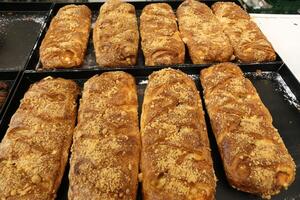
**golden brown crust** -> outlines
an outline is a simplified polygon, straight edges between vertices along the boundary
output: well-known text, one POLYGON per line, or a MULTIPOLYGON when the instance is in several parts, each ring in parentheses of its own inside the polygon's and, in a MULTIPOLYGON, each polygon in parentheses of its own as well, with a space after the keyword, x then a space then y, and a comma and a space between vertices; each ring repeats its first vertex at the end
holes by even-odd
POLYGON ((201 72, 201 82, 204 89, 204 95, 206 107, 208 111, 214 134, 215 135, 228 180, 233 187, 246 192, 258 194, 265 198, 269 198, 272 195, 279 193, 281 188, 286 188, 295 180, 295 164, 292 158, 288 152, 277 130, 272 124, 272 118, 268 110, 264 105, 258 95, 256 90, 250 81, 244 77, 242 72, 237 65, 230 63, 222 63, 203 70, 201 72))
POLYGON ((7 132, 0 145, 0 199, 27 199, 45 200, 55 199, 56 193, 61 181, 67 161, 72 139, 76 116, 76 99, 79 92, 77 85, 72 81, 59 78, 46 78, 34 84, 33 84, 25 94, 18 109, 11 119, 7 132))
POLYGON ((137 92, 134 78, 129 74, 122 72, 107 72, 100 75, 94 76, 85 83, 78 116, 78 123, 74 134, 69 176, 70 183, 69 190, 69 199, 91 199, 95 200, 118 199, 135 200, 136 196, 138 180, 138 169, 140 146, 140 138, 138 126, 137 101, 137 92))
POLYGON ((141 169, 142 173, 143 195, 145 199, 174 199, 178 200, 185 199, 201 199, 205 200, 210 199, 214 199, 215 193, 216 181, 214 173, 204 116, 198 91, 192 79, 182 72, 178 70, 168 69, 164 69, 152 74, 149 78, 149 82, 145 92, 141 121, 142 147, 141 169))
POLYGON ((276 59, 276 54, 271 44, 264 35, 258 27, 250 18, 249 14, 245 11, 239 6, 234 3, 230 2, 218 2, 212 5, 212 9, 214 13, 217 17, 222 25, 225 33, 228 37, 234 49, 234 53, 238 60, 245 62, 255 62, 272 61, 276 59))
POLYGON ((177 14, 180 32, 184 42, 187 44, 189 51, 190 56, 194 64, 208 63, 215 62, 221 62, 228 61, 234 59, 233 54, 233 49, 228 38, 223 32, 221 25, 208 6, 195 0, 186 0, 179 6, 177 10, 177 14))
POLYGON ((97 63, 102 67, 122 67, 135 65, 136 63, 138 47, 139 37, 136 14, 134 6, 128 3, 123 2, 119 0, 109 0, 100 7, 100 13, 94 27, 93 36, 93 41, 95 50, 96 58, 97 63))
POLYGON ((44 38, 40 47, 40 58, 43 68, 65 68, 78 67, 83 63, 84 57, 86 51, 89 34, 91 23, 91 11, 87 6, 83 5, 68 5, 61 8, 56 15, 52 20, 48 30, 44 38))
POLYGON ((140 20, 141 44, 145 59, 145 65, 148 66, 165 65, 180 64, 184 63, 185 51, 185 47, 183 42, 180 37, 176 21, 176 18, 171 6, 166 3, 152 3, 145 6, 142 12, 140 20))

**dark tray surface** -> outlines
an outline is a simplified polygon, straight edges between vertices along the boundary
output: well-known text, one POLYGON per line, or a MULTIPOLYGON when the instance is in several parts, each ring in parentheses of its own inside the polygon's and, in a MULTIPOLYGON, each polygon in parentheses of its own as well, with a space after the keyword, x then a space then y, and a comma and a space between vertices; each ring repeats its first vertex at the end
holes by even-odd
MULTIPOLYGON (((84 59, 84 63, 79 67, 68 69, 42 69, 42 66, 39 60, 39 55, 38 48, 36 49, 28 66, 27 70, 55 71, 80 71, 86 69, 98 69, 107 70, 108 68, 99 67, 96 62, 94 48, 92 38, 94 24, 99 14, 99 10, 103 2, 99 3, 83 3, 86 5, 92 10, 92 27, 90 31, 90 37, 88 42, 87 51, 84 59)), ((144 57, 141 46, 139 41, 139 47, 138 51, 137 64, 131 67, 118 67, 111 68, 109 69, 120 70, 131 68, 148 68, 144 66, 144 57)), ((148 4, 153 3, 166 2, 166 1, 156 1, 154 2, 148 1, 144 2, 128 2, 135 5, 138 22, 139 25, 139 17, 141 14, 143 8, 148 4)), ((192 66, 200 68, 208 66, 211 64, 200 64, 194 65, 190 59, 188 50, 186 47, 185 60, 185 64, 174 65, 180 67, 192 67, 192 66)), ((53 8, 51 16, 48 21, 46 26, 48 27, 52 18, 57 12, 60 8, 69 4, 63 3, 56 3, 53 8)), ((175 11, 182 2, 183 1, 173 0, 167 2, 170 6, 171 5, 174 10, 175 11)), ((275 63, 283 63, 279 55, 277 55, 276 61, 270 62, 265 62, 264 65, 272 65, 275 63)), ((40 37, 39 42, 37 46, 39 47, 42 41, 47 30, 47 27, 43 32, 42 36, 40 37)), ((205 0, 201 2, 203 2, 210 6, 217 1, 209 0, 205 0)), ((234 2, 241 6, 242 6, 238 0, 231 0, 231 2, 234 2)), ((253 65, 256 65, 260 63, 250 63, 253 65)), ((239 63, 238 60, 234 62, 239 63)), ((240 64, 243 65, 243 63, 240 64)))
MULTIPOLYGON (((256 88, 261 98, 273 116, 273 124, 279 131, 288 149, 296 163, 297 169, 296 181, 291 185, 287 191, 283 191, 278 195, 273 197, 274 200, 285 200, 300 199, 300 176, 299 172, 300 156, 300 139, 299 135, 300 125, 300 106, 298 97, 300 90, 292 90, 294 94, 284 80, 287 76, 281 77, 282 71, 286 66, 281 67, 279 71, 257 73, 254 68, 248 67, 242 67, 246 75, 252 82, 256 88)), ((0 138, 4 137, 10 118, 16 110, 24 94, 31 84, 49 75, 66 78, 73 79, 82 87, 84 82, 89 78, 96 74, 100 74, 102 71, 92 70, 87 71, 70 73, 66 72, 50 72, 38 73, 29 71, 25 72, 20 82, 8 109, 6 110, 5 117, 0 125, 0 138)), ((217 192, 217 199, 227 200, 238 199, 252 200, 261 198, 238 191, 230 187, 226 180, 220 157, 218 152, 217 147, 209 122, 207 114, 206 119, 214 163, 215 171, 218 179, 217 192)), ((140 114, 144 90, 147 83, 147 77, 154 69, 131 69, 126 71, 135 76, 137 84, 139 100, 139 112, 140 114)), ((68 181, 67 175, 68 173, 68 167, 65 174, 59 190, 57 199, 67 199, 68 181)), ((182 68, 182 70, 190 75, 194 79, 197 86, 200 91, 202 90, 199 80, 199 69, 191 68, 182 68)), ((300 88, 299 84, 292 88, 300 88)), ((141 193, 140 191, 138 199, 141 199, 141 193)), ((279 69, 279 67, 273 67, 279 69)))
POLYGON ((5 71, 20 70, 24 68, 39 37, 42 32, 44 26, 50 10, 52 4, 41 5, 37 11, 35 7, 30 9, 29 5, 19 4, 10 4, 0 3, 0 66, 0 71, 5 71), (48 6, 48 10, 44 10, 46 5, 47 8, 48 6), (15 10, 13 10, 13 5, 15 5, 15 10))

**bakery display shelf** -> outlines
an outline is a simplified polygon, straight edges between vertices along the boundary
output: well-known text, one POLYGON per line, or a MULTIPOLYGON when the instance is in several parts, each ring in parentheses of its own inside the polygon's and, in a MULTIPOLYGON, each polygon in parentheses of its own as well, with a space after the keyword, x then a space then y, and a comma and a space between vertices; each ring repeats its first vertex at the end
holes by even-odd
MULTIPOLYGON (((282 191, 279 195, 275 195, 272 200, 292 199, 296 199, 300 198, 300 193, 299 189, 300 185, 300 145, 300 139, 299 135, 300 125, 300 84, 289 70, 286 65, 281 65, 277 64, 269 65, 262 64, 260 65, 240 65, 245 74, 252 82, 256 88, 262 100, 273 116, 273 124, 278 130, 285 144, 293 158, 297 167, 296 180, 286 191, 282 191)), ((99 69, 95 70, 74 71, 75 72, 63 71, 41 72, 29 71, 25 71, 22 75, 8 107, 6 110, 4 117, 0 125, 0 139, 2 139, 7 129, 9 122, 19 105, 20 101, 32 83, 38 81, 47 76, 60 77, 74 80, 82 87, 85 81, 93 76, 110 70, 99 69)), ((218 179, 217 186, 217 192, 216 199, 228 200, 237 199, 251 200, 260 198, 234 189, 227 183, 220 157, 207 114, 206 115, 206 120, 210 142, 212 150, 212 155, 214 162, 214 168, 218 179)), ((139 100, 139 113, 140 115, 144 91, 147 85, 147 76, 158 69, 154 68, 132 68, 123 70, 133 75, 136 79, 137 89, 139 100)), ((181 68, 177 66, 173 68, 179 68, 184 72, 190 75, 194 80, 202 96, 202 90, 199 79, 200 68, 190 67, 181 68)), ((58 192, 57 199, 67 199, 68 183, 68 168, 67 166, 64 177, 58 192)), ((142 199, 141 191, 139 188, 138 199, 142 199)))
POLYGON ((9 72, 1 72, 0 75, 0 81, 5 83, 7 86, 7 95, 4 101, 3 102, 2 106, 0 106, 0 122, 1 122, 3 115, 5 111, 5 109, 9 103, 9 101, 17 84, 18 84, 18 79, 20 76, 21 72, 16 71, 13 71, 9 72))
POLYGON ((0 3, 0 71, 18 71, 23 70, 30 57, 43 30, 53 4, 51 3, 0 3))
MULTIPOLYGON (((51 20, 56 14, 60 8, 69 4, 65 3, 58 3, 54 4, 51 14, 47 22, 46 28, 44 29, 38 42, 37 47, 34 51, 32 56, 26 69, 28 70, 47 71, 80 71, 88 69, 91 70, 99 69, 104 70, 119 70, 131 68, 148 68, 144 63, 144 56, 141 48, 140 41, 139 44, 137 62, 136 66, 128 67, 117 67, 107 68, 99 67, 96 62, 94 48, 92 38, 92 29, 96 20, 98 16, 100 7, 103 3, 99 2, 100 3, 74 3, 78 5, 81 4, 87 5, 91 9, 92 13, 92 26, 88 43, 87 50, 84 60, 84 62, 80 67, 76 67, 67 69, 43 69, 39 59, 39 48, 44 37, 50 24, 51 20)), ((208 66, 212 64, 193 64, 189 56, 188 50, 186 47, 185 60, 185 64, 179 64, 175 66, 180 67, 189 67, 202 68, 208 66)), ((138 22, 139 25, 139 17, 141 14, 143 8, 147 5, 154 2, 148 1, 142 2, 129 2, 135 6, 138 22)), ((169 4, 175 11, 182 2, 177 0, 173 0, 169 1, 154 1, 157 3, 165 2, 169 4)), ((266 66, 271 66, 276 63, 282 63, 281 57, 277 54, 276 60, 271 62, 264 62, 263 64, 266 66)), ((209 7, 217 1, 211 0, 205 0, 200 2, 206 3, 209 7)), ((238 0, 232 0, 229 2, 234 2, 239 5, 242 6, 238 0)), ((244 64, 240 63, 242 65, 257 65, 260 63, 252 63, 244 64)), ((153 68, 161 68, 164 66, 157 66, 153 68)), ((236 63, 239 63, 237 60, 236 63)))

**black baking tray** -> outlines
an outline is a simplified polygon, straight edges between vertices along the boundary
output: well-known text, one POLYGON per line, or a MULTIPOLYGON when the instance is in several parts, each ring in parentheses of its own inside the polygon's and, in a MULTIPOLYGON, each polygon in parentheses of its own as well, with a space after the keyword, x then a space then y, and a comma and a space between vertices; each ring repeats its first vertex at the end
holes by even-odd
MULTIPOLYGON (((85 56, 84 62, 80 67, 76 67, 69 69, 43 69, 41 64, 39 60, 39 48, 36 48, 28 65, 26 69, 28 70, 57 71, 80 71, 88 69, 91 70, 97 69, 108 70, 114 70, 119 69, 119 70, 131 68, 147 68, 144 64, 144 56, 141 48, 140 41, 139 44, 138 55, 137 59, 137 63, 135 66, 127 67, 115 67, 109 68, 99 67, 96 62, 92 37, 93 32, 91 28, 86 55, 85 56)), ((129 2, 135 6, 138 22, 139 24, 139 17, 141 14, 143 8, 147 5, 151 3, 159 3, 166 2, 171 5, 175 12, 182 1, 177 0, 173 0, 169 1, 159 1, 151 2, 153 1, 135 2, 129 2)), ((39 47, 45 35, 50 24, 51 20, 56 14, 60 8, 69 4, 65 3, 56 3, 53 7, 51 14, 47 22, 47 25, 42 34, 37 45, 39 47)), ((99 14, 99 10, 103 2, 99 2, 95 3, 74 3, 78 5, 83 4, 89 7, 92 11, 92 28, 99 14)), ((201 68, 209 66, 211 64, 192 64, 187 48, 186 49, 185 64, 171 65, 178 67, 192 67, 201 68)), ((282 63, 282 60, 278 54, 276 60, 271 62, 266 62, 263 64, 271 66, 276 63, 282 63)), ((209 7, 217 1, 213 0, 204 0, 200 2, 206 3, 209 7)), ((222 0, 227 1, 234 2, 242 7, 244 6, 237 0, 222 0)), ((257 65, 260 63, 242 64, 241 65, 257 65)), ((161 66, 156 66, 156 69, 163 67, 161 66)))
POLYGON ((0 124, 2 119, 2 118, 6 108, 10 101, 10 99, 13 93, 15 88, 18 83, 18 79, 20 76, 21 72, 15 71, 9 71, 7 72, 0 72, 0 81, 2 81, 6 83, 8 87, 8 91, 7 96, 3 104, 0 108, 0 124))
MULTIPOLYGON (((266 66, 241 65, 241 67, 247 77, 252 81, 258 92, 262 100, 270 111, 273 117, 274 125, 279 131, 288 149, 295 161, 297 166, 297 173, 295 182, 291 185, 287 191, 283 191, 278 195, 273 197, 274 200, 291 200, 300 199, 300 147, 300 137, 299 133, 300 127, 300 85, 298 81, 289 70, 286 65, 278 65, 266 66)), ((31 84, 48 76, 60 77, 74 80, 82 87, 84 82, 89 78, 96 74, 100 74, 108 70, 86 70, 71 72, 64 71, 46 72, 25 71, 22 75, 2 121, 0 125, 0 140, 2 139, 8 127, 9 122, 19 105, 20 101, 31 84)), ((225 200, 241 199, 248 200, 260 199, 259 197, 238 191, 230 187, 226 179, 217 147, 211 128, 207 113, 206 120, 210 142, 212 150, 212 154, 214 161, 214 168, 218 179, 217 188, 217 194, 216 199, 225 200)), ((144 91, 147 84, 147 76, 157 69, 149 68, 144 69, 140 68, 138 69, 128 69, 122 70, 131 74, 135 77, 137 86, 139 103, 139 113, 140 115, 144 91)), ((57 199, 67 199, 68 181, 67 175, 68 173, 68 167, 67 167, 60 187, 58 193, 57 199)), ((189 67, 182 68, 178 67, 194 79, 199 91, 202 91, 199 79, 199 68, 189 67)), ((141 193, 139 188, 138 199, 142 199, 141 193)))
POLYGON ((24 69, 25 66, 32 52, 35 47, 37 40, 39 39, 48 17, 53 4, 51 3, 12 3, 2 2, 0 5, 0 71, 16 71, 24 69))

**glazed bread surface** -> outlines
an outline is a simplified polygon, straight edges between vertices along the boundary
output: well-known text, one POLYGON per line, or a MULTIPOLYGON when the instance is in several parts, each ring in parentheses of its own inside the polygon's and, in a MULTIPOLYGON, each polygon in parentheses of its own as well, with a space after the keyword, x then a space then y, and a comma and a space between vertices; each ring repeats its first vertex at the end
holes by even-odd
POLYGON ((224 32, 228 37, 234 49, 234 53, 237 59, 242 62, 257 62, 272 61, 276 59, 276 54, 271 44, 264 35, 256 24, 256 23, 251 20, 249 14, 245 11, 239 6, 232 2, 218 2, 212 5, 212 9, 214 13, 219 20, 223 27, 224 32))
POLYGON ((154 199, 169 199, 183 200, 188 199, 192 200, 196 199, 211 200, 215 198, 216 178, 215 178, 204 116, 200 97, 193 80, 181 71, 168 68, 152 73, 149 78, 149 82, 145 92, 141 120, 142 147, 141 162, 143 199, 149 200, 154 199))
POLYGON ((183 40, 187 45, 191 59, 194 64, 198 64, 216 62, 220 62, 229 61, 234 59, 233 53, 233 49, 228 38, 224 33, 221 25, 209 7, 203 3, 199 2, 195 0, 186 0, 178 7, 177 12, 178 21, 179 25, 179 29, 183 40))
POLYGON ((100 13, 94 27, 93 34, 93 42, 95 50, 97 64, 101 67, 121 67, 132 66, 136 64, 137 54, 138 49, 139 35, 135 10, 134 6, 128 3, 123 2, 119 0, 108 0, 102 5, 100 9, 100 13))
POLYGON ((138 168, 140 149, 140 138, 138 125, 137 100, 137 92, 134 78, 130 75, 124 72, 107 72, 90 78, 84 85, 83 94, 80 103, 78 118, 78 123, 74 134, 70 164, 69 180, 70 182, 68 196, 70 200, 83 200, 87 199, 100 200, 121 199, 132 200, 136 199, 138 180, 138 168))
POLYGON ((282 188, 286 189, 295 180, 295 164, 291 156, 288 152, 277 130, 272 124, 272 117, 268 110, 264 105, 250 80, 244 77, 243 73, 238 66, 232 63, 224 63, 215 65, 201 71, 201 83, 204 89, 204 97, 213 130, 223 162, 224 168, 229 182, 233 187, 243 191, 260 195, 264 198, 270 198, 270 196, 279 193, 282 188))
POLYGON ((165 65, 180 64, 184 63, 185 51, 185 47, 183 42, 181 39, 178 29, 175 15, 170 5, 166 3, 153 3, 145 6, 143 10, 140 18, 140 22, 141 44, 145 59, 145 65, 148 66, 165 65))
POLYGON ((58 188, 60 184, 68 157, 69 149, 71 145, 76 116, 76 101, 79 91, 77 86, 73 81, 60 78, 54 78, 48 77, 32 85, 22 99, 19 107, 11 119, 8 129, 0 145, 0 199, 45 200, 55 199, 58 188))
POLYGON ((91 11, 87 6, 83 5, 68 5, 59 9, 58 13, 56 15, 52 20, 45 36, 40 47, 40 59, 43 68, 67 68, 76 67, 80 66, 83 62, 87 46, 89 35, 91 23, 91 11))

